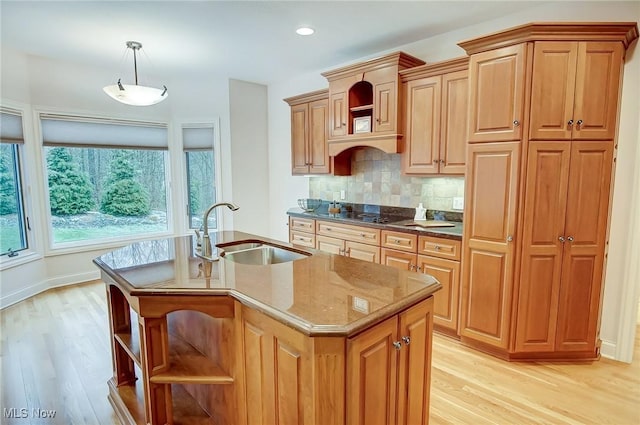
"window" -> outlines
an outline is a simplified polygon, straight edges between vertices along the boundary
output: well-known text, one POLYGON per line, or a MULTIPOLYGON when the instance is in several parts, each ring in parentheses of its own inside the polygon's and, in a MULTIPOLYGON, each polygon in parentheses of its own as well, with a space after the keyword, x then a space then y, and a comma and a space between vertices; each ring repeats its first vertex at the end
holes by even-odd
MULTIPOLYGON (((214 145, 215 135, 213 126, 186 126, 182 129, 186 164, 187 184, 188 201, 187 208, 189 227, 193 229, 198 229, 203 225, 202 221, 203 215, 207 208, 214 203, 217 198, 216 191, 216 175, 214 151, 214 145)), ((218 228, 216 210, 210 215, 208 226, 211 231, 218 228)))
POLYGON ((53 245, 59 247, 73 242, 118 239, 128 236, 145 236, 168 231, 167 204, 167 129, 165 125, 158 124, 49 115, 41 115, 42 132, 47 172, 48 194, 53 245))
POLYGON ((22 120, 20 113, 2 109, 0 119, 0 256, 15 257, 19 252, 28 249, 28 240, 27 236, 28 220, 25 214, 22 186, 21 163, 21 150, 24 143, 22 120))

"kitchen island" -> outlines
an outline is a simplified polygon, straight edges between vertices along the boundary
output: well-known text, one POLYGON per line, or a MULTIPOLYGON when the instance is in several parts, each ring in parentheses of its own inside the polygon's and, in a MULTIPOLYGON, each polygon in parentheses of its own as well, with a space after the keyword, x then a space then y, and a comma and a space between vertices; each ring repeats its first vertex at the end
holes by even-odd
POLYGON ((95 260, 107 287, 114 375, 109 382, 109 399, 123 424, 205 423, 210 424, 356 424, 428 423, 433 295, 441 286, 433 277, 313 250, 293 248, 289 244, 239 232, 219 232, 211 235, 214 254, 221 256, 217 262, 197 257, 195 238, 185 237, 139 242, 103 255, 95 260), (268 264, 250 264, 225 252, 242 244, 262 244, 298 254, 299 259, 268 264))

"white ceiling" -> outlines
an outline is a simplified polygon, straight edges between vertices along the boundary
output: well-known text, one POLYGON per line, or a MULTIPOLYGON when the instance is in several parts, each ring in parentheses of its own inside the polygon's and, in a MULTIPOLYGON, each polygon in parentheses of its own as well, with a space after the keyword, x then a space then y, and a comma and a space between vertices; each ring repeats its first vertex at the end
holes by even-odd
POLYGON ((153 74, 170 80, 177 76, 201 75, 221 76, 267 84, 308 72, 327 69, 425 38, 542 4, 537 1, 214 1, 14 1, 0 0, 0 37, 2 46, 36 56, 109 69, 133 71, 132 56, 125 57, 127 39, 143 43, 143 55, 138 63, 141 75, 150 68, 153 74), (308 38, 297 35, 294 30, 301 25, 309 25, 316 29, 316 33, 308 38))

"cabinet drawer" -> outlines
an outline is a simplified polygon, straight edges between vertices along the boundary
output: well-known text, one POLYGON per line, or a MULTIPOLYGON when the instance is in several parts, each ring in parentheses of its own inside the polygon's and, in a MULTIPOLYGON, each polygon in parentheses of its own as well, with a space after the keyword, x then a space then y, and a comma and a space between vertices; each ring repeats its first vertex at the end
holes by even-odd
POLYGON ((398 232, 383 230, 381 233, 381 247, 404 251, 413 253, 417 253, 417 245, 418 239, 417 235, 402 232, 398 232))
POLYGON ((346 241, 344 255, 353 258, 374 263, 380 263, 380 249, 379 247, 356 242, 346 241))
POLYGON ((307 219, 294 217, 290 217, 289 220, 290 225, 289 226, 291 231, 300 231, 314 234, 315 230, 315 220, 311 219, 307 219))
POLYGON ((379 245, 381 231, 380 230, 357 226, 339 224, 331 222, 317 221, 316 224, 316 233, 319 235, 323 235, 350 241, 363 243, 373 245, 379 245))
POLYGON ((429 236, 419 236, 418 251, 419 254, 428 255, 445 259, 460 260, 461 245, 460 241, 448 239, 429 236))
POLYGON ((291 230, 290 233, 290 243, 311 248, 315 248, 315 236, 314 234, 291 230))

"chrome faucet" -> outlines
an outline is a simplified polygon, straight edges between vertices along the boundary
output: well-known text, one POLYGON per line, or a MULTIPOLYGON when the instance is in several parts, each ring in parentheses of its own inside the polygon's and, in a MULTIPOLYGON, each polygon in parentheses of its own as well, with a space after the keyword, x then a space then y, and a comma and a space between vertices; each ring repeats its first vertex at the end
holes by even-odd
MULTIPOLYGON (((239 209, 239 207, 232 203, 224 202, 214 204, 207 208, 204 214, 203 221, 203 232, 201 246, 201 255, 205 257, 211 256, 212 249, 208 232, 208 219, 211 212, 216 208, 220 206, 227 206, 231 211, 235 211, 239 209)), ((197 230, 196 233, 199 237, 199 233, 197 230)))

